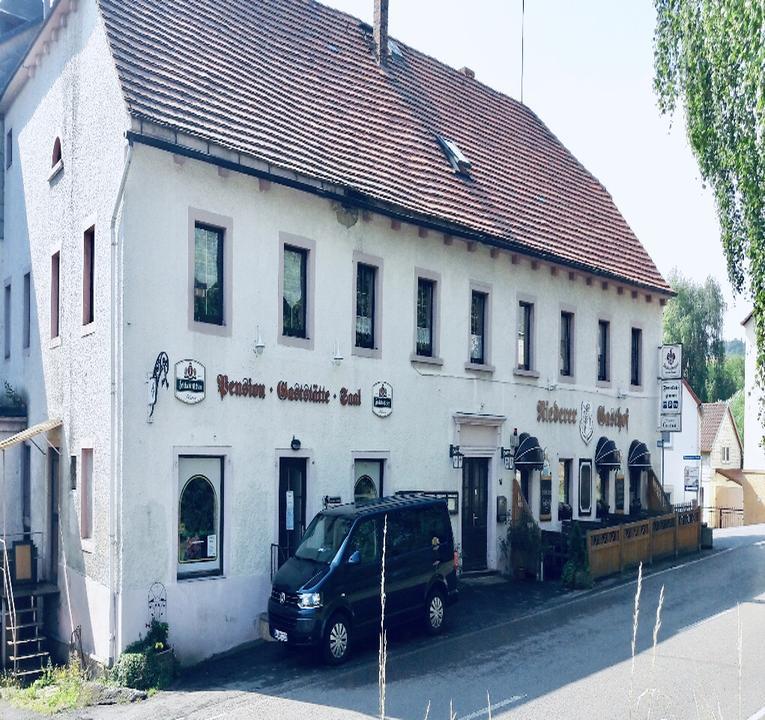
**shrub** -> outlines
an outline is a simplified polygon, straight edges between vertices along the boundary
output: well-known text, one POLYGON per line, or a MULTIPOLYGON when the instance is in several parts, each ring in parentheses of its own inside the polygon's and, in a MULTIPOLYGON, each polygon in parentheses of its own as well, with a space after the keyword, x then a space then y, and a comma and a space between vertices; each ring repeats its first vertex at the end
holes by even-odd
POLYGON ((173 651, 169 651, 168 640, 168 624, 152 620, 145 638, 142 638, 128 645, 116 664, 113 673, 114 680, 120 685, 140 690, 161 689, 168 686, 175 677, 177 667, 173 651))

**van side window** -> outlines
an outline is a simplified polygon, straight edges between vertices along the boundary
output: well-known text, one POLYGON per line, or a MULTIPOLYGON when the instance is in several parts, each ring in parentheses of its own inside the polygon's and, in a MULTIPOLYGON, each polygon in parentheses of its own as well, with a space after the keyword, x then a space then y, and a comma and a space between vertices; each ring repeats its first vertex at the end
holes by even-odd
POLYGON ((433 545, 433 538, 438 538, 439 544, 447 541, 449 536, 445 521, 446 516, 442 509, 438 507, 429 507, 422 514, 422 531, 426 545, 433 545))
POLYGON ((370 519, 362 521, 357 527, 352 542, 352 552, 359 551, 360 555, 360 563, 365 564, 377 562, 379 563, 381 559, 381 550, 379 524, 379 519, 370 519))
POLYGON ((422 547, 422 538, 420 524, 420 512, 401 511, 388 515, 388 524, 386 552, 390 557, 397 557, 422 547))

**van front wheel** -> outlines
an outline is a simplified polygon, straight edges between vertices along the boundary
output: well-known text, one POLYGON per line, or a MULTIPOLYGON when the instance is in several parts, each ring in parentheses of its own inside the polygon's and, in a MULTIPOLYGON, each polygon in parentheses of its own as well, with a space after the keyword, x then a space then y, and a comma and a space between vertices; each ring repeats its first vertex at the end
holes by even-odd
POLYGON ((327 626, 323 640, 322 647, 322 652, 325 662, 332 665, 338 665, 344 662, 347 658, 349 653, 350 647, 351 634, 349 622, 344 615, 339 614, 332 617, 327 626))
POLYGON ((446 610, 445 595, 441 589, 436 588, 429 593, 426 606, 425 623, 425 630, 431 635, 438 635, 442 630, 446 615, 446 610))

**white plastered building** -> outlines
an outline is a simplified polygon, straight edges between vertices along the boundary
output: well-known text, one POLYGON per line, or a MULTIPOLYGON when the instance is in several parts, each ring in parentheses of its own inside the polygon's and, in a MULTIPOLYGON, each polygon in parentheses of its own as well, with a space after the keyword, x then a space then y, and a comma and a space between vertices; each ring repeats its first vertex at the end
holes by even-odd
MULTIPOLYGON (((60 419, 46 452, 31 452, 30 522, 42 577, 59 589, 53 636, 64 643, 79 626, 85 651, 108 664, 145 629, 150 594, 162 593, 172 643, 186 664, 256 638, 273 567, 295 548, 301 528, 330 499, 421 489, 447 496, 464 569, 498 568, 514 474, 502 459, 517 429, 523 452, 516 457, 518 476, 534 515, 544 529, 559 530, 564 502, 575 519, 596 520, 599 494, 613 513, 647 506, 649 476, 658 469, 655 447, 662 308, 671 291, 607 194, 527 108, 398 42, 381 69, 371 30, 315 3, 300 3, 260 3, 251 18, 238 2, 196 18, 184 2, 171 2, 162 16, 147 17, 145 8, 104 0, 60 0, 1 99, 12 155, 5 182, 3 377, 26 399, 27 425, 60 419), (178 31, 177 17, 215 35, 248 27, 254 49, 231 45, 225 66, 200 67, 185 54, 193 38, 178 31), (503 134, 464 119, 434 120, 430 109, 469 97, 475 109, 512 126, 520 147, 505 148, 503 134), (269 49, 270 72, 249 73, 271 23, 300 22, 305 32, 291 45, 269 49), (284 58, 308 59, 332 80, 324 90, 302 85, 308 65, 292 70, 284 58), (393 136, 371 165, 367 135, 393 136), (369 90, 379 93, 377 122, 363 102, 369 90), (409 91, 422 78, 431 78, 423 97, 409 91), (347 121, 343 138, 354 132, 350 146, 332 130, 347 121), (336 54, 356 61, 337 68, 336 54), (246 82, 230 76, 238 62, 246 82)), ((23 534, 21 494, 8 506, 9 534, 23 534)), ((20 447, 7 450, 8 466, 20 467, 20 447)))

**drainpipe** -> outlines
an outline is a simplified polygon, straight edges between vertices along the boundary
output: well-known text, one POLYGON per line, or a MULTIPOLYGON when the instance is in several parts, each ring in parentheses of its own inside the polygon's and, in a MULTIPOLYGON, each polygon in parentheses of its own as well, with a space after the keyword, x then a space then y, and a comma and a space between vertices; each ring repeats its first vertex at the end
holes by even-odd
POLYGON ((131 165, 133 148, 132 144, 128 141, 123 170, 111 218, 110 231, 110 247, 111 257, 110 264, 112 289, 111 296, 111 335, 110 390, 111 399, 110 408, 111 455, 109 494, 109 538, 108 571, 109 607, 109 654, 108 663, 110 667, 116 658, 116 634, 121 625, 117 620, 119 587, 119 544, 121 536, 121 526, 118 532, 118 520, 117 505, 121 506, 121 419, 119 415, 119 388, 118 365, 122 336, 122 316, 121 312, 122 292, 122 264, 118 255, 119 245, 117 227, 117 220, 123 201, 128 174, 131 165))

